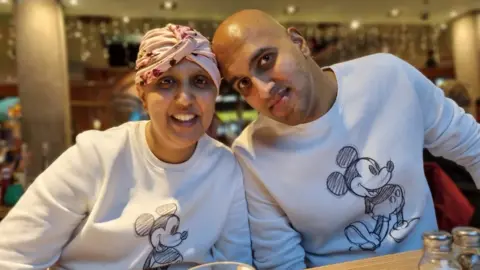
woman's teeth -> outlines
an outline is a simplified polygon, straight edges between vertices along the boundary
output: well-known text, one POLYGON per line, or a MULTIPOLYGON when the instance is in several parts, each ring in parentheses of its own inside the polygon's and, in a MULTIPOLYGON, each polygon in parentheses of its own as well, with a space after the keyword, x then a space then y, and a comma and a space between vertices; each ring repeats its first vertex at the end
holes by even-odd
POLYGON ((192 120, 195 116, 194 114, 174 114, 173 117, 174 118, 177 120, 184 122, 192 120))

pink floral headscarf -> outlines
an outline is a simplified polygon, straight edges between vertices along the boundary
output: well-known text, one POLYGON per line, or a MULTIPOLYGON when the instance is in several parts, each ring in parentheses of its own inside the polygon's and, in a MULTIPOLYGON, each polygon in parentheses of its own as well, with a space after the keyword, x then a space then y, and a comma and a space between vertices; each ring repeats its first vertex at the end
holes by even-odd
POLYGON ((184 58, 197 64, 209 73, 218 90, 220 86, 221 76, 217 66, 217 62, 215 56, 211 50, 209 40, 191 27, 169 24, 164 27, 150 30, 146 33, 141 42, 136 63, 136 69, 135 84, 146 85, 156 81, 161 74, 180 61, 184 58))

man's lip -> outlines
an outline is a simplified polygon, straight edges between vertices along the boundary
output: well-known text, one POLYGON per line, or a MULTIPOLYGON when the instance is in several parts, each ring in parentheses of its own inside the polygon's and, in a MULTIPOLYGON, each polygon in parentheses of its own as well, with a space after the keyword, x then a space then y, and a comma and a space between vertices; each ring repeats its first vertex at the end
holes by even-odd
POLYGON ((280 102, 284 96, 288 96, 289 94, 289 89, 288 87, 284 87, 277 91, 275 93, 268 104, 268 106, 271 110, 278 102, 280 102))

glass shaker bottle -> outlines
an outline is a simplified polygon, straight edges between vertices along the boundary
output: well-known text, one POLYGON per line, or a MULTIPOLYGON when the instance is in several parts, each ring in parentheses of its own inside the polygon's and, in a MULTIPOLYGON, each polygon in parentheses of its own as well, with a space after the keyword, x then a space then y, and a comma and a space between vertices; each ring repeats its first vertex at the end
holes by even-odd
POLYGON ((459 263, 455 259, 452 253, 452 236, 450 233, 443 231, 433 231, 431 232, 427 232, 423 234, 423 255, 418 265, 418 269, 423 270, 460 270, 462 269, 459 263))
POLYGON ((475 228, 471 227, 457 227, 452 230, 453 238, 453 244, 452 246, 454 255, 457 260, 462 267, 462 270, 480 270, 480 229, 475 228))

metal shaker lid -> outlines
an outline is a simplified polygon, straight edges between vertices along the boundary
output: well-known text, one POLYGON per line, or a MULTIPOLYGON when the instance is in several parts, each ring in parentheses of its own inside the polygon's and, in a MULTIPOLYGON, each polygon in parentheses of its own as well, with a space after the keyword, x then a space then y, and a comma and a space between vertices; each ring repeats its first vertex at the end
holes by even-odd
POLYGON ((442 251, 449 252, 451 249, 452 239, 452 235, 449 233, 445 231, 431 231, 423 233, 423 244, 425 249, 432 251, 442 251))
POLYGON ((453 242, 457 245, 463 247, 480 247, 480 229, 472 227, 462 226, 464 227, 457 227, 452 230, 453 238, 453 242))

